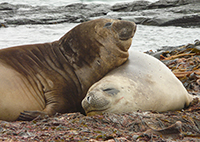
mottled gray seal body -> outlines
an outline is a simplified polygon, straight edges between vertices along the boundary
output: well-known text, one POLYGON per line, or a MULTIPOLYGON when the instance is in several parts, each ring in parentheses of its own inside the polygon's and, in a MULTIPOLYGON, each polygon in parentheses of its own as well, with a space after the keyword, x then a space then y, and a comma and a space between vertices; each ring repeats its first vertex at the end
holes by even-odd
POLYGON ((39 115, 42 117, 46 115, 52 116, 57 112, 61 113, 81 111, 81 101, 84 97, 89 87, 95 82, 102 78, 106 73, 120 65, 128 59, 128 50, 131 44, 133 35, 134 35, 137 26, 132 22, 108 19, 98 19, 92 21, 86 22, 79 25, 72 29, 59 40, 51 43, 40 44, 19 46, 0 50, 0 119, 10 121, 17 120, 29 120, 33 119, 39 115))
POLYGON ((144 53, 139 52, 130 50, 130 52, 128 61, 124 64, 111 72, 99 81, 91 86, 86 96, 82 102, 82 105, 88 115, 100 114, 104 112, 113 113, 118 113, 135 111, 140 110, 150 110, 157 111, 161 112, 171 110, 179 110, 189 105, 193 98, 187 91, 182 84, 176 77, 162 62, 151 56, 144 53))

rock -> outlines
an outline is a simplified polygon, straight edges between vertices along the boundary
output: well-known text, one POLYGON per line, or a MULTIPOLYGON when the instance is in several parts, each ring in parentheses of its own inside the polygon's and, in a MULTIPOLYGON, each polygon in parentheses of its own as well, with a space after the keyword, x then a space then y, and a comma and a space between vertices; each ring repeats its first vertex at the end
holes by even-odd
POLYGON ((122 12, 135 11, 148 9, 146 8, 148 7, 150 3, 149 1, 145 1, 141 0, 139 1, 135 1, 131 3, 118 3, 112 6, 111 9, 113 11, 122 12))
POLYGON ((200 2, 199 0, 160 0, 156 2, 149 5, 148 8, 151 9, 166 8, 170 7, 174 7, 178 6, 183 5, 194 3, 196 3, 200 2))
POLYGON ((25 5, 13 5, 6 3, 1 3, 0 6, 0 25, 15 25, 36 24, 52 24, 69 22, 70 23, 78 23, 90 20, 87 18, 92 17, 94 17, 106 15, 110 10, 110 6, 105 4, 86 4, 78 3, 65 6, 54 7, 40 6, 34 6, 36 7, 25 5))
POLYGON ((12 5, 8 3, 1 3, 0 7, 0 11, 5 10, 13 10, 13 5, 12 5))
POLYGON ((200 0, 161 0, 157 2, 153 3, 146 1, 141 0, 133 2, 125 3, 118 3, 112 6, 107 4, 100 4, 94 3, 88 4, 80 3, 76 3, 64 6, 41 6, 19 5, 14 5, 7 3, 0 3, 0 27, 6 27, 10 25, 40 24, 45 24, 70 23, 78 23, 99 18, 108 18, 128 20, 135 22, 137 24, 159 26, 181 26, 183 27, 196 26, 200 27, 200 0))
POLYGON ((96 3, 88 4, 77 3, 75 4, 68 5, 65 7, 66 11, 71 12, 71 14, 76 13, 84 15, 86 17, 94 17, 106 15, 110 10, 110 6, 106 4, 94 4, 96 3))
POLYGON ((127 3, 123 5, 114 5, 111 9, 115 12, 111 12, 106 15, 107 17, 133 21, 137 24, 147 25, 160 26, 180 26, 184 27, 195 26, 200 26, 200 18, 199 20, 200 14, 200 8, 199 10, 200 5, 200 1, 194 0, 185 1, 181 0, 161 0, 161 1, 154 3, 148 5, 148 4, 144 2, 143 4, 141 1, 141 5, 144 4, 142 8, 140 6, 136 11, 131 7, 133 7, 133 3, 127 3), (118 11, 123 11, 122 10, 126 12, 120 12, 118 11))
POLYGON ((200 24, 200 15, 191 15, 187 16, 184 16, 180 18, 175 19, 165 22, 159 25, 162 26, 172 26, 170 25, 177 26, 187 27, 192 26, 199 26, 200 24))
POLYGON ((185 27, 192 26, 200 26, 200 18, 199 20, 200 12, 200 8, 199 10, 200 5, 200 1, 198 0, 161 0, 159 1, 154 3, 150 3, 150 4, 146 1, 139 1, 131 3, 119 4, 114 5, 111 9, 114 12, 107 15, 110 18, 115 18, 134 21, 135 23, 144 25, 165 26, 181 26, 185 27))

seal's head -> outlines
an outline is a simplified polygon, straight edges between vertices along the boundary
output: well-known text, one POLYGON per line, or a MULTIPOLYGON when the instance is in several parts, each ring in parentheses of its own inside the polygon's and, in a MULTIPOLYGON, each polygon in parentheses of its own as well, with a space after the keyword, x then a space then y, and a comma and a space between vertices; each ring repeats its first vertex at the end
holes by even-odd
POLYGON ((104 30, 103 30, 100 28, 96 28, 96 32, 100 35, 104 35, 104 37, 112 37, 113 40, 112 41, 117 44, 117 45, 121 50, 126 51, 128 50, 132 42, 132 37, 134 36, 136 29, 136 24, 132 22, 120 20, 106 19, 106 21, 99 27, 103 27, 104 30))
MULTIPOLYGON (((75 64, 80 67, 84 65, 83 61, 84 61, 88 64, 90 64, 94 62, 97 57, 99 57, 104 61, 108 63, 112 63, 113 65, 118 66, 122 64, 123 62, 127 60, 128 56, 128 50, 131 45, 132 41, 132 37, 134 36, 136 29, 136 24, 133 22, 120 20, 108 19, 95 19, 97 20, 93 20, 86 22, 85 22, 77 26, 72 30, 62 37, 59 41, 60 47, 63 52, 66 56, 73 55, 68 60, 73 64, 71 65, 75 64)), ((108 65, 112 67, 114 66, 110 65, 108 65)))
POLYGON ((101 114, 105 112, 114 113, 130 112, 132 107, 129 105, 131 105, 133 101, 131 96, 130 95, 130 86, 131 88, 129 80, 126 79, 121 76, 120 78, 120 76, 116 78, 115 76, 107 76, 105 77, 93 85, 92 86, 88 91, 87 95, 86 96, 83 100, 82 102, 82 106, 84 109, 86 114, 89 115, 101 114), (113 80, 114 78, 114 82, 113 80))

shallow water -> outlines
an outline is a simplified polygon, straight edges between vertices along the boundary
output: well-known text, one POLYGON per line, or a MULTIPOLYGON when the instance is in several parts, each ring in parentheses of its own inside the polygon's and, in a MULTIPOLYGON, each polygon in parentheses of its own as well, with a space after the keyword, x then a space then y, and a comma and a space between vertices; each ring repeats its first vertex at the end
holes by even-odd
MULTIPOLYGON (((200 39, 200 28, 189 28, 175 27, 171 26, 165 27, 149 26, 137 25, 137 30, 135 35, 133 39, 132 48, 135 48, 135 50, 140 51, 155 50, 162 47, 163 46, 176 46, 194 42, 194 40, 199 39, 200 39)), ((25 25, 21 26, 4 28, 0 28, 0 47, 2 48, 14 46, 18 45, 29 44, 39 43, 50 42, 57 40, 60 38, 77 24, 69 23, 62 23, 64 24, 46 25, 25 25)))

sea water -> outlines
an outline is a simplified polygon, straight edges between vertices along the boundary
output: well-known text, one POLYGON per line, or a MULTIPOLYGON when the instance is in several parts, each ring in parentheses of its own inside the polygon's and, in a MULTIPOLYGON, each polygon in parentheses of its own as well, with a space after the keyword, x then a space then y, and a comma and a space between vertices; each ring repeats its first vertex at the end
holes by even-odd
MULTIPOLYGON (((189 43, 193 43, 196 39, 200 38, 200 28, 187 28, 168 26, 169 27, 164 27, 148 26, 138 25, 137 28, 136 33, 133 39, 132 46, 131 48, 135 48, 135 50, 140 51, 155 50, 160 48, 163 46, 176 46, 185 44, 189 43)), ((64 24, 48 25, 27 25, 12 27, 4 28, 0 28, 0 36, 1 34, 0 43, 0 47, 3 48, 8 47, 25 44, 31 44, 38 43, 51 42, 57 40, 67 32, 75 26, 78 24, 68 23, 62 23, 64 24)))

